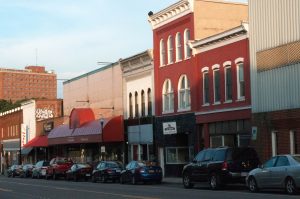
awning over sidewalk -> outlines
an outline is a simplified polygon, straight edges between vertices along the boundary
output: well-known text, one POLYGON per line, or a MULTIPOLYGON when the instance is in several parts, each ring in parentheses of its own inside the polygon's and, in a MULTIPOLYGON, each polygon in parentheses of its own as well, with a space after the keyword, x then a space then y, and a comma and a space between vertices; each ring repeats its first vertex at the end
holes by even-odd
POLYGON ((78 109, 81 111, 72 110, 70 118, 70 125, 62 125, 54 129, 49 133, 48 138, 49 145, 63 144, 80 143, 87 143, 110 142, 117 142, 124 141, 124 133, 123 116, 117 116, 112 118, 108 118, 104 119, 103 128, 103 137, 102 134, 102 128, 100 120, 95 120, 90 116, 91 112, 86 110, 78 109), (83 116, 87 114, 88 120, 83 116), (80 121, 83 117, 84 122, 80 121))
POLYGON ((23 148, 34 147, 48 147, 48 137, 46 136, 38 136, 34 138, 24 145, 23 144, 23 148))

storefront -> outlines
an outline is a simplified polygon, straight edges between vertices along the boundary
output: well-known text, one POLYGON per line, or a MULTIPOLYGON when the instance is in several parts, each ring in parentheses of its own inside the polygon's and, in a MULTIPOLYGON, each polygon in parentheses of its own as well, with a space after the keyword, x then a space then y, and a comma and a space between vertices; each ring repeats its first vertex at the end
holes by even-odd
POLYGON ((95 120, 94 115, 91 109, 85 108, 83 109, 73 109, 70 116, 70 121, 68 125, 62 125, 55 128, 49 133, 48 138, 50 158, 57 156, 61 156, 71 158, 75 162, 90 162, 90 163, 101 160, 113 160, 124 161, 124 141, 123 118, 122 116, 118 116, 111 118, 104 118, 99 120, 95 120))
POLYGON ((8 166, 14 165, 15 164, 19 164, 20 145, 20 139, 11 139, 9 140, 3 140, 3 152, 6 163, 4 163, 8 166))
POLYGON ((181 176, 183 166, 190 162, 194 158, 195 142, 196 128, 195 120, 195 116, 193 112, 188 114, 183 114, 170 116, 156 117, 156 126, 155 131, 156 145, 158 153, 158 158, 160 163, 164 170, 164 176, 181 176))

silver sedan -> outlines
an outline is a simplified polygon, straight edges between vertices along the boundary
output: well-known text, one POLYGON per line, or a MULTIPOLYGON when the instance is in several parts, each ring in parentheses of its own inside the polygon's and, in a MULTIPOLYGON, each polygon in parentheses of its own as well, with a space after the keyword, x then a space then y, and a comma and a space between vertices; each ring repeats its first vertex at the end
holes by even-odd
POLYGON ((248 187, 251 192, 256 192, 261 189, 268 188, 285 189, 288 194, 295 194, 300 187, 300 155, 279 155, 273 157, 267 161, 259 168, 257 168, 249 172, 248 176, 246 178, 246 183, 248 187))

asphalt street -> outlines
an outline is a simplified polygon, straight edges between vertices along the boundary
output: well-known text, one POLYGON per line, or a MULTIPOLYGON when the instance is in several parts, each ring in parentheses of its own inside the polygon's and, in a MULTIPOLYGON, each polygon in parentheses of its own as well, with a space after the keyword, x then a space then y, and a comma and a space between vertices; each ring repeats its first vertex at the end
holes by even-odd
POLYGON ((223 190, 216 191, 212 191, 206 186, 198 186, 192 189, 184 189, 181 184, 165 182, 161 184, 154 184, 124 185, 116 183, 103 183, 81 182, 71 182, 60 180, 55 181, 51 180, 25 178, 8 178, 4 176, 0 176, 0 199, 66 199, 70 198, 75 199, 88 199, 92 198, 111 199, 120 199, 124 198, 137 199, 181 199, 186 198, 191 199, 195 198, 212 199, 231 199, 235 198, 248 199, 256 199, 260 198, 269 199, 287 199, 292 198, 299 199, 300 195, 292 196, 288 196, 282 191, 267 191, 259 193, 249 193, 247 189, 243 186, 230 186, 223 190))

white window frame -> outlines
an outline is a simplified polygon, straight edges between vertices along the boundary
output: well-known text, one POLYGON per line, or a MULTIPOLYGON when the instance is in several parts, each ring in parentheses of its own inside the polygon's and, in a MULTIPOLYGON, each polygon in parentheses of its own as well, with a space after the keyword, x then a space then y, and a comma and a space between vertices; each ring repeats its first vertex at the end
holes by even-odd
POLYGON ((271 134, 272 148, 272 156, 278 155, 277 154, 277 131, 272 131, 271 134))
POLYGON ((213 80, 214 96, 214 104, 220 104, 221 102, 221 88, 218 89, 220 89, 220 98, 217 102, 216 97, 216 85, 215 78, 215 74, 218 70, 219 74, 219 79, 220 77, 219 82, 220 85, 219 86, 221 87, 221 84, 220 79, 221 81, 220 74, 221 76, 220 71, 220 69, 218 64, 217 64, 212 67, 213 71, 213 80))
MULTIPOLYGON (((203 87, 203 106, 208 106, 210 104, 209 101, 209 89, 208 89, 208 93, 206 95, 205 90, 206 92, 205 87, 205 76, 206 74, 209 75, 208 71, 208 67, 204 67, 202 70, 203 87), (208 102, 205 101, 205 99, 208 94, 208 102)), ((209 88, 209 82, 208 83, 208 88, 209 88)), ((209 81, 209 76, 208 75, 208 79, 209 81)))
POLYGON ((178 159, 178 150, 181 149, 188 149, 189 155, 189 159, 192 159, 194 156, 194 154, 192 154, 193 149, 192 151, 191 148, 193 147, 165 147, 166 159, 166 164, 185 164, 189 162, 189 160, 185 162, 179 162, 178 159), (177 161, 175 162, 170 162, 168 158, 168 150, 171 149, 175 149, 176 151, 176 157, 177 161))
POLYGON ((245 100, 245 72, 244 58, 239 58, 235 60, 237 75, 237 100, 245 100), (241 87, 240 72, 240 66, 243 65, 243 75, 244 91, 244 95, 242 96, 240 91, 241 87))
POLYGON ((188 81, 187 75, 182 75, 179 80, 178 85, 178 111, 183 111, 190 110, 191 108, 191 101, 190 86, 189 79, 188 81), (184 88, 181 88, 182 82, 183 80, 184 82, 184 88), (182 101, 185 101, 184 106, 182 106, 182 101), (183 97, 184 99, 181 98, 181 93, 183 93, 183 97))
POLYGON ((174 92, 172 86, 171 81, 170 79, 166 79, 163 85, 162 95, 163 101, 162 99, 163 103, 163 113, 170 113, 174 112, 174 92), (168 107, 164 106, 166 105, 166 97, 168 97, 168 107), (168 87, 166 90, 166 86, 168 85, 168 87))
POLYGON ((173 51, 174 53, 173 40, 172 42, 173 38, 171 34, 168 38, 167 44, 168 48, 168 64, 172 64, 174 62, 173 51))
POLYGON ((291 130, 290 130, 289 134, 290 132, 290 152, 291 154, 295 154, 295 131, 291 130))
POLYGON ((233 92, 232 85, 232 75, 231 78, 231 99, 228 99, 227 84, 227 71, 230 67, 231 71, 231 75, 232 73, 231 61, 227 61, 223 63, 224 71, 224 83, 225 87, 224 85, 225 89, 225 103, 231 103, 232 101, 233 96, 232 93, 233 95, 232 90, 233 92))
POLYGON ((191 56, 191 50, 188 43, 191 38, 189 37, 191 37, 191 33, 189 29, 185 29, 184 34, 184 57, 185 59, 189 59, 191 56))
POLYGON ((176 35, 176 43, 175 41, 176 45, 176 62, 182 61, 182 49, 181 38, 181 34, 179 31, 176 35))
POLYGON ((160 66, 162 66, 166 65, 166 59, 165 61, 166 55, 165 48, 165 44, 163 39, 161 39, 160 42, 160 66))

